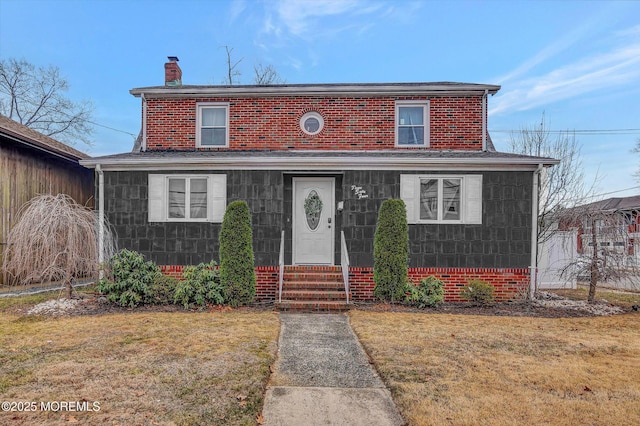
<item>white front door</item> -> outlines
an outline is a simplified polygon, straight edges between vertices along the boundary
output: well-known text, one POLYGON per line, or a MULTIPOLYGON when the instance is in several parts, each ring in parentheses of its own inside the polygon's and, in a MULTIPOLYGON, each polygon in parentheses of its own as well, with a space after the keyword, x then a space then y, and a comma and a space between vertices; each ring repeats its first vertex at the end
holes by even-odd
POLYGON ((335 178, 299 177, 293 179, 293 264, 333 265, 334 253, 334 228, 335 224, 334 209, 334 188, 335 178))

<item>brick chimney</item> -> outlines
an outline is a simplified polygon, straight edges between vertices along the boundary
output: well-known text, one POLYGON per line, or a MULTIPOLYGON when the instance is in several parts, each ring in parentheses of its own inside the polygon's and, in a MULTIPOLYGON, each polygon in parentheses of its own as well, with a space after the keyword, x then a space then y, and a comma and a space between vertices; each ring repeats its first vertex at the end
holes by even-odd
POLYGON ((178 64, 179 59, 175 56, 168 56, 169 63, 168 61, 164 66, 165 70, 165 86, 178 86, 182 85, 182 73, 181 69, 178 64))

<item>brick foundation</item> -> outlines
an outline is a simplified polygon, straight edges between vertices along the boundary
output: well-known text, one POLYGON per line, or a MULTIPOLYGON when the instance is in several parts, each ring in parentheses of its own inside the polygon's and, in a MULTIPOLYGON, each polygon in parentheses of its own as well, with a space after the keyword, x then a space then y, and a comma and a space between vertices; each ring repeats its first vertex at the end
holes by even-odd
MULTIPOLYGON (((278 276, 279 268, 270 266, 255 267, 256 277, 256 295, 255 302, 262 303, 274 302, 275 300, 278 289, 278 276)), ((184 267, 183 265, 160 265, 159 268, 164 275, 174 277, 181 280, 184 267)))
MULTIPOLYGON (((525 268, 514 269, 492 268, 409 268, 409 277, 415 285, 422 279, 431 275, 445 282, 445 302, 465 302, 460 296, 461 289, 466 286, 469 280, 478 279, 486 281, 494 286, 496 301, 507 301, 517 299, 525 296, 530 284, 529 270, 525 268)), ((372 268, 351 268, 349 276, 351 290, 354 300, 367 301, 375 300, 373 293, 374 285, 372 268)))
MULTIPOLYGON (((521 298, 526 294, 530 284, 529 270, 525 268, 512 269, 498 268, 409 268, 409 277, 413 283, 417 284, 421 279, 432 275, 445 282, 445 302, 465 302, 460 296, 461 289, 466 286, 469 280, 478 279, 486 281, 494 286, 496 301, 502 302, 521 298)), ((275 266, 261 266, 255 268, 257 280, 255 302, 260 303, 270 303, 276 300, 278 289, 278 278, 279 268, 275 266)), ((353 301, 375 301, 374 295, 373 268, 350 268, 349 279, 353 301)), ((181 279, 184 266, 176 265, 164 265, 159 267, 163 274, 181 279)), ((335 270, 337 267, 314 267, 313 270, 335 270)), ((291 271, 297 267, 288 266, 286 270, 291 271)), ((309 267, 300 267, 304 269, 309 269, 309 267)))

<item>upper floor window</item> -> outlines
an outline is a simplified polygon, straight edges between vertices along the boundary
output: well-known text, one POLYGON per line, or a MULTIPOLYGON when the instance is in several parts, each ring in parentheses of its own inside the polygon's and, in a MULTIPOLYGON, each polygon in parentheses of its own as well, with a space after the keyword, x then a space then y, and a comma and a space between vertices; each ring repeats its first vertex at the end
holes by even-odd
POLYGON ((227 147, 229 138, 229 115, 228 111, 229 107, 227 103, 203 103, 197 105, 197 126, 196 147, 227 147))
POLYGON ((428 101, 398 101, 396 104, 396 146, 403 147, 424 147, 429 146, 429 105, 428 101))

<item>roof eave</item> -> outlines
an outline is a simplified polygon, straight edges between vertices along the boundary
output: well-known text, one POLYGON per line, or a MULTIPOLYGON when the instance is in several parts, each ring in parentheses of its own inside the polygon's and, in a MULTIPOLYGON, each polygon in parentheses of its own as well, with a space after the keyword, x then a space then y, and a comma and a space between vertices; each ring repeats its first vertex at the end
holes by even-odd
POLYGON ((136 88, 130 90, 131 94, 137 97, 142 95, 160 97, 183 97, 187 96, 196 97, 231 96, 318 96, 337 95, 346 96, 361 95, 377 96, 386 95, 390 96, 431 95, 445 95, 449 94, 462 95, 480 95, 486 92, 493 95, 499 91, 500 85, 494 85, 458 83, 447 84, 437 83, 414 83, 410 84, 382 84, 308 85, 275 85, 253 86, 180 86, 166 87, 160 86, 136 88))
POLYGON ((88 155, 69 147, 69 149, 76 152, 70 152, 57 149, 51 146, 35 140, 18 133, 5 128, 0 129, 0 134, 10 139, 19 144, 25 145, 30 147, 64 159, 73 162, 77 162, 80 160, 89 159, 92 158, 88 155))
POLYGON ((355 169, 374 170, 404 170, 442 167, 450 169, 456 168, 463 169, 507 169, 536 170, 540 164, 546 167, 550 167, 559 163, 559 160, 547 159, 512 158, 506 159, 462 158, 428 158, 430 159, 363 157, 307 157, 303 158, 277 157, 268 158, 262 157, 230 157, 218 158, 201 158, 177 159, 159 158, 93 158, 80 161, 81 165, 90 168, 95 168, 98 163, 103 170, 162 169, 189 169, 200 168, 270 170, 298 169, 297 168, 320 170, 355 169))

